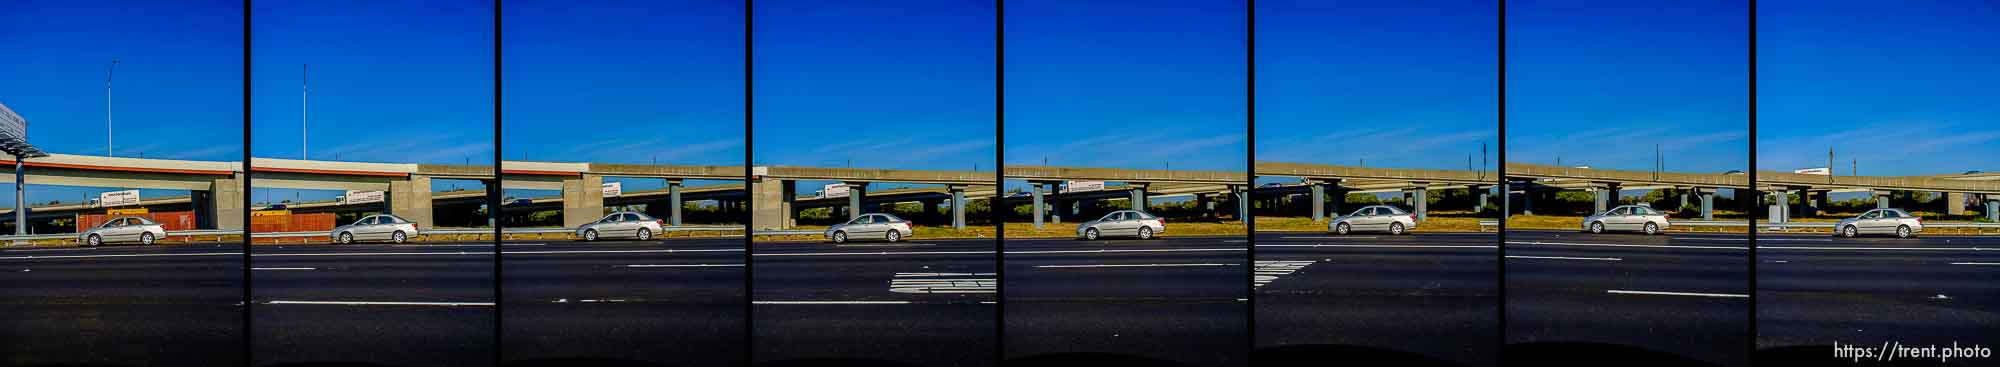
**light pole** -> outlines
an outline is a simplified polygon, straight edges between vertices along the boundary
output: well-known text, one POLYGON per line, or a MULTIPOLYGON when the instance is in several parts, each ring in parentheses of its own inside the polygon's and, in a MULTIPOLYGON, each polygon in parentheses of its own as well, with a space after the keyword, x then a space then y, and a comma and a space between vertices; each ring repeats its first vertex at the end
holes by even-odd
POLYGON ((106 89, 106 95, 107 157, 113 156, 112 131, 112 78, 115 70, 115 66, 120 62, 115 58, 107 68, 106 89))
POLYGON ((301 64, 302 73, 301 96, 301 160, 305 160, 309 159, 307 147, 307 106, 308 80, 309 76, 307 68, 308 64, 301 64))

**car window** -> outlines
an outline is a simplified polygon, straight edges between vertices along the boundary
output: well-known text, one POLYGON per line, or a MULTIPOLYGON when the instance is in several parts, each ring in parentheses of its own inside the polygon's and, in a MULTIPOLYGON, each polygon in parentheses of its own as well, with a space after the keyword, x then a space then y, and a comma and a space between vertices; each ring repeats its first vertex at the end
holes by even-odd
POLYGON ((1388 215, 1398 215, 1406 213, 1399 208, 1393 207, 1384 207, 1380 208, 1381 214, 1388 215))
POLYGON ((1620 207, 1616 208, 1612 211, 1612 215, 1630 215, 1632 209, 1628 207, 1620 207))
POLYGON ((1635 207, 1631 210, 1633 210, 1635 214, 1644 215, 1653 215, 1654 213, 1650 208, 1642 207, 1635 207))
POLYGON ((383 224, 397 224, 408 223, 408 221, 396 216, 392 215, 384 215, 378 217, 378 221, 383 224))
POLYGON ((1879 210, 1870 211, 1865 213, 1860 217, 1863 219, 1873 219, 1880 218, 1882 212, 1879 210))
POLYGON ((129 219, 135 223, 133 224, 146 225, 151 225, 156 223, 146 218, 131 218, 129 219))
POLYGON ((656 219, 648 215, 641 213, 631 213, 635 220, 644 221, 651 221, 656 219))
POLYGON ((1904 216, 1900 212, 1892 210, 1886 210, 1882 211, 1882 218, 1899 218, 1904 216))

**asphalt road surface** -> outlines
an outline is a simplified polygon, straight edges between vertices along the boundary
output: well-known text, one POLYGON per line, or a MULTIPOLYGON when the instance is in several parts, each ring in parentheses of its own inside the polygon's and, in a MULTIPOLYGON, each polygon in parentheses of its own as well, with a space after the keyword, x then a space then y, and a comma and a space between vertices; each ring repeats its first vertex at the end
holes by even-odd
MULTIPOLYGON (((1624 234, 1592 234, 1564 231, 1508 231, 1505 241, 1506 337, 1510 349, 1521 343, 1579 342, 1638 348, 1718 365, 1739 366, 1748 364, 1750 316, 1748 246, 1746 235, 1669 233, 1662 235, 1624 234)), ((1511 361, 1515 354, 1503 352, 1511 361)))
POLYGON ((0 249, 0 326, 0 365, 69 364, 183 366, 243 366, 242 279, 242 247, 238 245, 177 245, 173 246, 111 246, 95 248, 0 249))
POLYGON ((855 242, 844 244, 813 242, 760 242, 753 249, 753 355, 757 363, 835 358, 851 358, 930 366, 995 366, 997 344, 996 241, 989 239, 955 240, 913 239, 897 243, 855 242))
POLYGON ((1110 353, 1205 366, 1248 366, 1249 264, 1247 240, 1242 237, 1171 237, 1151 240, 1119 239, 1087 241, 1068 239, 1007 239, 1003 274, 1005 353, 1008 359, 1064 353, 1110 353))
POLYGON ((251 341, 253 363, 353 362, 408 366, 490 366, 494 364, 494 247, 489 243, 382 244, 257 246, 252 248, 251 341))
MULTIPOLYGON (((1498 233, 1418 233, 1410 235, 1360 234, 1337 236, 1311 232, 1259 232, 1256 238, 1256 336, 1258 348, 1321 345, 1388 349, 1469 365, 1494 365, 1498 352, 1499 302, 1498 233)), ((1342 356, 1359 360, 1364 356, 1342 356)))
POLYGON ((716 238, 679 238, 649 241, 570 242, 566 241, 507 241, 502 262, 502 358, 509 363, 572 360, 576 358, 605 359, 675 366, 741 366, 746 358, 744 238, 738 237, 716 238))
MULTIPOLYGON (((1885 342, 1919 347, 1928 345, 2000 347, 2000 237, 1922 236, 1912 239, 1874 237, 1836 238, 1829 236, 1759 234, 1757 254, 1757 345, 1760 365, 1767 361, 1766 352, 1791 348, 1804 352, 1783 362, 1853 362, 1831 358, 1834 342, 1878 348, 1885 342)), ((2000 355, 1983 359, 1959 359, 1947 361, 1967 365, 2000 365, 2000 355)))

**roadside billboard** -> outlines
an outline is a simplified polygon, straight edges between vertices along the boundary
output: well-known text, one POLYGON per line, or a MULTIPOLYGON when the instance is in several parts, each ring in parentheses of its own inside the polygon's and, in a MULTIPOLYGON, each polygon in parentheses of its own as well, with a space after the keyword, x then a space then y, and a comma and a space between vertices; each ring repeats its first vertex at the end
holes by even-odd
POLYGON ((602 184, 602 197, 616 197, 622 195, 622 182, 608 182, 602 184))
POLYGON ((849 186, 843 183, 825 184, 821 191, 821 198, 832 198, 847 197, 849 194, 849 186))
POLYGON ((105 192, 99 194, 99 207, 111 207, 135 205, 140 204, 140 197, 139 190, 124 190, 105 192))
POLYGON ((343 204, 349 204, 378 203, 384 201, 385 191, 358 191, 348 190, 343 197, 343 204))
POLYGON ((1105 187, 1105 181, 1066 181, 1063 186, 1061 193, 1083 192, 1090 191, 1102 191, 1105 187))

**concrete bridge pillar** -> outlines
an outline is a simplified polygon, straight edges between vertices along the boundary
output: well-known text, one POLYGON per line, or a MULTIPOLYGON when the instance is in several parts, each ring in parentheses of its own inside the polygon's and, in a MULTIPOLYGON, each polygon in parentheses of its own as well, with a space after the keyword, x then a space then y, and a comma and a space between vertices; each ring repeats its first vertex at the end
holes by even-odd
POLYGON ((1966 215, 1966 205, 1967 198, 1965 193, 1950 192, 1945 194, 1946 213, 1949 215, 1966 215))
POLYGON ((951 203, 950 210, 951 222, 954 229, 963 229, 966 227, 965 212, 965 194, 966 186, 958 185, 950 185, 947 190, 951 193, 951 203))
POLYGON ((1413 207, 1417 223, 1424 223, 1427 219, 1427 198, 1428 190, 1426 186, 1419 185, 1414 189, 1410 191, 1413 192, 1413 207))
POLYGON ((1231 189, 1235 197, 1234 198, 1237 204, 1237 209, 1236 214, 1239 220, 1248 225, 1252 219, 1249 214, 1250 208, 1249 198, 1250 200, 1250 193, 1247 187, 1233 186, 1232 184, 1231 189))
POLYGON ((1062 224, 1061 219, 1063 214, 1071 210, 1069 206, 1060 201, 1061 194, 1063 187, 1066 183, 1060 182, 1047 182, 1047 191, 1049 196, 1047 200, 1050 207, 1049 216, 1049 223, 1062 224))
POLYGON ((1147 192, 1148 184, 1143 182, 1126 182, 1126 185, 1131 187, 1130 193, 1131 197, 1130 202, 1132 210, 1146 211, 1148 209, 1147 192))
POLYGON ((244 173, 235 173, 229 178, 213 180, 211 189, 204 196, 206 200, 195 203, 197 207, 203 208, 206 215, 213 218, 209 220, 213 225, 213 229, 241 229, 245 227, 243 216, 245 209, 245 194, 243 185, 244 173))
POLYGON ((1989 221, 2000 222, 2000 195, 1995 195, 1989 194, 1984 196, 1984 214, 1989 221))
POLYGON ((1676 188, 1677 194, 1679 200, 1679 204, 1674 211, 1678 212, 1684 209, 1689 206, 1689 193, 1684 189, 1680 188, 1676 188))
POLYGON ((1326 212, 1325 204, 1326 200, 1325 196, 1325 184, 1318 182, 1311 182, 1309 185, 1310 190, 1311 210, 1311 219, 1316 222, 1324 220, 1326 212))
POLYGON ((1032 189, 1031 202, 1032 200, 1033 222, 1034 229, 1040 229, 1044 228, 1044 211, 1047 209, 1044 204, 1044 183, 1031 183, 1032 189))
POLYGON ((1594 213, 1601 213, 1606 211, 1614 204, 1618 202, 1620 189, 1618 183, 1607 183, 1604 187, 1598 188, 1594 204, 1594 213))
MULTIPOLYGON (((793 181, 768 178, 760 178, 749 183, 749 196, 751 204, 756 207, 751 212, 751 229, 792 229, 796 224, 797 211, 793 204, 796 191, 793 181)), ((717 200, 718 206, 727 205, 723 200, 717 200)))
POLYGON ((1699 211, 1703 221, 1713 221, 1713 201, 1715 193, 1715 189, 1702 189, 1696 188, 1696 195, 1699 197, 1700 207, 1699 211))
POLYGON ((1791 204, 1788 190, 1781 189, 1771 192, 1773 201, 1770 221, 1774 223, 1787 223, 1791 215, 1791 204))
POLYGON ((1475 202, 1474 211, 1475 215, 1482 212, 1489 199, 1489 194, 1487 188, 1475 185, 1467 187, 1469 191, 1475 193, 1477 198, 1475 202))
POLYGON ((388 203, 391 213, 413 222, 421 230, 431 229, 434 224, 432 207, 433 203, 430 177, 419 175, 411 175, 407 179, 390 182, 388 203))
POLYGON ((1892 192, 1885 190, 1877 190, 1872 193, 1876 201, 1878 209, 1885 209, 1890 208, 1889 198, 1892 192))
POLYGON ((868 182, 843 182, 849 187, 848 196, 848 216, 850 221, 859 218, 865 210, 864 206, 865 204, 866 189, 868 182))
POLYGON ((577 177, 565 178, 562 183, 563 211, 563 223, 566 228, 575 228, 596 221, 604 216, 602 185, 602 176, 589 174, 584 174, 577 177))
POLYGON ((1523 187, 1523 215, 1533 215, 1533 205, 1532 207, 1534 193, 1532 190, 1532 185, 1523 187))
POLYGON ((683 222, 683 217, 682 213, 683 207, 682 192, 683 180, 668 180, 669 202, 670 209, 669 214, 669 224, 673 226, 680 226, 683 222))
POLYGON ((1502 197, 1501 203, 1502 205, 1502 217, 1501 222, 1504 223, 1504 221, 1511 217, 1511 203, 1512 199, 1511 188, 1512 184, 1504 181, 1499 190, 1502 197))

